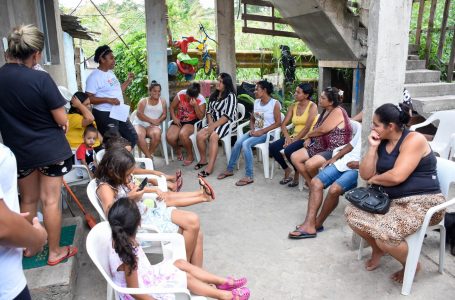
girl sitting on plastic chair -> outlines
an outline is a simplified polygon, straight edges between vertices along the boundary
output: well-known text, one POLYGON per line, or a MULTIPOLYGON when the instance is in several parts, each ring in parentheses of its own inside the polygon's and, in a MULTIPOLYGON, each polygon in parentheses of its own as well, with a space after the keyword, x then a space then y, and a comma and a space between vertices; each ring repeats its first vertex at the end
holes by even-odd
MULTIPOLYGON (((136 240, 136 234, 141 222, 141 215, 137 206, 127 198, 121 198, 114 203, 109 211, 108 220, 112 230, 113 248, 109 254, 109 263, 113 281, 122 287, 135 288, 145 288, 149 287, 168 288, 174 282, 178 282, 179 270, 186 272, 188 289, 195 294, 222 300, 248 300, 250 293, 249 289, 243 286, 248 282, 246 278, 235 279, 231 277, 223 278, 212 274, 181 259, 172 262, 165 260, 155 265, 151 265, 140 245, 136 240)), ((173 295, 166 294, 154 295, 128 295, 122 294, 119 299, 174 299, 173 295)))
MULTIPOLYGON (((135 168, 133 174, 138 175, 145 175, 149 174, 159 176, 165 176, 167 182, 167 186, 169 190, 174 191, 180 191, 183 185, 183 180, 182 173, 180 169, 176 171, 175 175, 169 175, 159 171, 155 170, 145 169, 139 168, 135 168)), ((120 136, 117 130, 113 129, 114 130, 109 130, 105 133, 103 143, 106 152, 115 147, 122 147, 126 148, 130 152, 132 152, 131 143, 127 140, 120 136)), ((149 183, 155 186, 158 186, 158 181, 154 178, 149 178, 149 183)))
POLYGON ((137 185, 135 185, 131 175, 135 167, 135 161, 133 156, 124 148, 113 148, 105 154, 96 171, 95 176, 97 180, 97 188, 96 193, 106 215, 107 215, 114 202, 123 197, 128 197, 136 202, 142 213, 142 223, 149 225, 154 225, 161 233, 175 233, 179 232, 184 236, 187 255, 187 259, 192 263, 198 266, 202 266, 202 233, 200 233, 200 227, 199 218, 195 213, 176 209, 175 207, 187 206, 203 202, 208 202, 214 200, 214 192, 211 186, 204 180, 200 179, 201 190, 194 192, 160 192, 153 188, 146 188, 139 190, 137 185), (157 192, 161 201, 156 201, 156 208, 154 202, 147 199, 143 199, 144 193, 153 193, 157 192), (148 205, 150 201, 152 205, 148 205))

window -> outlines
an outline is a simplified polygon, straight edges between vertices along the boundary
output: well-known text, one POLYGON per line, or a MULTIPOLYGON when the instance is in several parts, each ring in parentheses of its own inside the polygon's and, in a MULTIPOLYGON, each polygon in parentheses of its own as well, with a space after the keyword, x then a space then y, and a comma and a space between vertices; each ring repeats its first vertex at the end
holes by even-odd
POLYGON ((58 64, 60 63, 57 33, 54 0, 38 0, 38 9, 39 17, 41 28, 44 34, 44 41, 43 60, 45 64, 58 64))

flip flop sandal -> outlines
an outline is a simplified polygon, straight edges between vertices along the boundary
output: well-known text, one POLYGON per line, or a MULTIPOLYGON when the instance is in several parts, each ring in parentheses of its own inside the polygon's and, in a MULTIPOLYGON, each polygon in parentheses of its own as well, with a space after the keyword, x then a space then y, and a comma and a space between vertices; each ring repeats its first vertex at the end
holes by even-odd
MULTIPOLYGON (((319 233, 324 231, 324 226, 319 226, 321 227, 316 228, 316 232, 319 233)), ((297 231, 300 227, 300 225, 296 225, 296 229, 297 231)))
POLYGON ((243 186, 254 183, 254 180, 253 179, 249 179, 243 178, 245 179, 241 179, 234 184, 237 186, 243 186))
POLYGON ((296 187, 300 184, 297 182, 292 182, 287 185, 287 186, 291 188, 296 187))
POLYGON ((179 161, 183 161, 184 159, 184 157, 182 153, 178 155, 177 156, 177 160, 179 161))
POLYGON ((220 173, 217 177, 218 180, 221 180, 227 177, 233 176, 235 174, 231 173, 223 172, 224 173, 220 173))
POLYGON ((204 178, 210 175, 210 173, 209 173, 204 170, 198 173, 198 177, 200 177, 204 178))
POLYGON ((179 169, 178 169, 175 174, 176 178, 176 181, 180 178, 182 177, 182 171, 179 169))
POLYGON ((47 261, 47 265, 52 266, 54 266, 60 263, 68 258, 69 258, 77 254, 78 252, 78 248, 73 246, 66 246, 67 251, 66 255, 54 261, 47 261))
POLYGON ((193 160, 189 161, 191 160, 184 160, 183 162, 183 166, 188 166, 192 164, 193 162, 193 160))
POLYGON ((315 238, 317 237, 317 233, 312 234, 304 231, 299 228, 299 229, 294 230, 293 232, 297 232, 300 234, 296 235, 292 235, 291 233, 288 234, 288 238, 293 239, 300 239, 315 238))
POLYGON ((209 164, 207 163, 203 163, 205 164, 199 163, 197 163, 194 168, 196 170, 198 170, 207 165, 209 164))
POLYGON ((183 185, 183 178, 181 177, 179 177, 176 182, 177 184, 176 190, 178 193, 181 189, 183 185))
MULTIPOLYGON (((211 200, 215 200, 215 195, 214 191, 212 187, 203 177, 199 177, 199 182, 200 186, 205 190, 203 191, 213 199, 211 200)), ((204 170, 203 172, 205 172, 204 170)))
POLYGON ((283 178, 280 182, 279 180, 279 184, 284 185, 285 185, 292 181, 294 179, 290 177, 286 177, 288 178, 283 178))

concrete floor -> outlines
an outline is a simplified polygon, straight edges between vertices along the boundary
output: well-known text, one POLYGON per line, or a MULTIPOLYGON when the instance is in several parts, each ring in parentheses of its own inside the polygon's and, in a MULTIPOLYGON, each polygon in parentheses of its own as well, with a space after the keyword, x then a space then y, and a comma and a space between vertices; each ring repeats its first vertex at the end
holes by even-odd
MULTIPOLYGON (((286 234, 304 219, 306 209, 308 193, 297 189, 279 185, 278 181, 282 174, 280 170, 273 180, 263 179, 262 164, 256 162, 255 167, 256 180, 254 184, 243 187, 237 187, 233 184, 244 175, 243 169, 222 181, 216 180, 216 175, 224 169, 226 161, 224 155, 220 155, 213 175, 206 179, 212 183, 216 192, 216 200, 211 203, 205 203, 186 208, 199 214, 205 238, 204 243, 204 266, 207 270, 220 275, 246 276, 249 280, 248 287, 252 290, 251 299, 366 299, 396 299, 403 298, 400 293, 402 287, 388 279, 391 274, 401 267, 392 257, 384 257, 379 268, 371 272, 364 270, 363 261, 357 261, 357 252, 351 249, 352 234, 344 219, 343 212, 346 203, 341 200, 337 209, 324 225, 326 229, 314 239, 304 240, 289 240, 286 234)), ((438 233, 431 233, 425 240, 421 257, 422 271, 417 275, 410 299, 452 299, 455 288, 455 257, 446 252, 445 274, 441 275, 437 272, 438 250, 438 233)), ((86 254, 85 249, 80 249, 77 285, 74 298, 78 300, 89 299, 105 299, 105 282, 86 254)), ((181 162, 175 161, 166 166, 158 157, 155 161, 156 169, 170 173, 181 167, 184 175, 184 192, 198 189, 197 172, 191 167, 182 167, 181 162)), ((369 256, 370 250, 364 249, 365 258, 369 256)), ((85 198, 86 207, 91 206, 85 198)), ((78 194, 83 194, 84 190, 80 189, 78 194)))

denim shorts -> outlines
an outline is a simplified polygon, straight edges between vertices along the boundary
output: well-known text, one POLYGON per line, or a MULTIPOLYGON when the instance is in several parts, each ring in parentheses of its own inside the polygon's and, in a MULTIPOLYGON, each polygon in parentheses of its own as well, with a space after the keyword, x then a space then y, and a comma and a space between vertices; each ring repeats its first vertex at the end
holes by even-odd
POLYGON ((343 189, 343 193, 357 186, 358 170, 349 170, 341 172, 332 164, 323 169, 316 175, 323 184, 325 189, 326 188, 335 182, 343 189))

